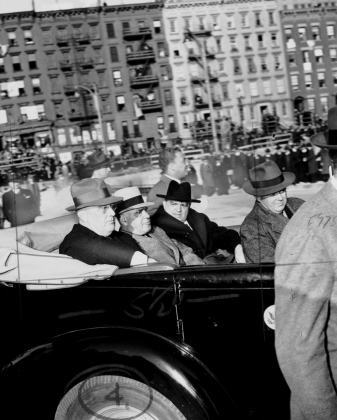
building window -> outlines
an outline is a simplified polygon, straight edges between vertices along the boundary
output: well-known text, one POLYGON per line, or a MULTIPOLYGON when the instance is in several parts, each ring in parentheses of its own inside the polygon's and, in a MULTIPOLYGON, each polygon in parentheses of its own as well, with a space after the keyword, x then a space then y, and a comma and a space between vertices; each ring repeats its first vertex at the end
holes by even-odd
POLYGON ((235 28, 235 20, 234 15, 227 15, 227 27, 228 29, 232 29, 235 28))
POLYGON ((170 22, 170 33, 175 33, 176 31, 176 22, 177 21, 173 20, 168 21, 170 22))
POLYGON ((324 62, 323 59, 323 50, 319 48, 317 49, 314 50, 314 51, 316 63, 318 63, 322 64, 324 62))
POLYGON ((315 99, 313 98, 308 98, 307 101, 308 105, 308 109, 309 111, 313 111, 314 113, 315 109, 315 99))
POLYGON ((154 32, 157 34, 160 34, 161 32, 161 21, 159 20, 154 20, 153 23, 154 28, 154 32))
POLYGON ((327 113, 328 111, 328 98, 326 97, 321 97, 321 103, 322 109, 322 113, 327 113))
POLYGON ((128 31, 130 28, 130 23, 128 22, 122 22, 122 27, 123 31, 128 31))
POLYGON ((39 94, 41 93, 40 80, 39 78, 32 78, 31 81, 32 79, 33 93, 34 95, 39 94))
POLYGON ((303 51, 302 54, 303 63, 309 63, 310 61, 309 51, 303 51))
POLYGON ((123 95, 120 95, 116 97, 117 105, 117 109, 119 112, 125 110, 125 99, 123 95))
POLYGON ((9 97, 8 92, 7 82, 1 82, 0 85, 0 95, 2 99, 7 98, 9 97))
POLYGON ((137 120, 133 120, 133 128, 134 136, 137 137, 141 137, 141 134, 139 126, 139 121, 137 120))
POLYGON ((59 80, 57 76, 55 77, 54 77, 50 79, 51 81, 52 93, 55 94, 60 92, 59 80))
POLYGON ((222 86, 223 99, 226 100, 230 99, 229 98, 228 85, 228 83, 223 83, 222 86))
POLYGON ((250 118, 251 120, 255 120, 255 110, 253 106, 250 106, 250 118))
POLYGON ((230 40, 231 52, 236 52, 238 51, 236 41, 236 36, 230 36, 230 40))
POLYGON ((248 63, 248 72, 251 73, 255 73, 256 71, 256 69, 254 61, 252 57, 248 57, 247 59, 248 63))
POLYGON ((269 25, 275 25, 274 14, 273 10, 272 12, 271 10, 269 13, 269 25))
POLYGON ((278 46, 277 33, 271 33, 271 44, 273 47, 277 47, 278 46))
POLYGON ((172 98, 171 90, 165 90, 164 92, 165 102, 166 106, 170 106, 173 105, 172 98))
POLYGON ((282 102, 282 116, 287 116, 287 106, 285 102, 282 102))
POLYGON ((175 49, 173 52, 174 57, 180 57, 180 53, 179 49, 175 49))
POLYGON ((259 12, 255 12, 255 23, 256 27, 258 27, 262 26, 261 17, 261 13, 259 12))
POLYGON ((241 16, 241 26, 242 28, 246 28, 250 26, 249 25, 248 13, 242 13, 241 16))
POLYGON ((285 32, 286 42, 287 43, 291 40, 293 39, 292 33, 292 29, 288 28, 285 28, 285 32))
POLYGON ((319 26, 312 26, 312 30, 313 40, 317 41, 320 40, 320 30, 319 26))
POLYGON ((252 50, 252 47, 250 45, 250 35, 244 35, 244 40, 245 50, 247 51, 252 50))
POLYGON ((113 74, 114 86, 119 87, 117 86, 122 86, 123 82, 122 81, 121 71, 117 70, 112 72, 114 73, 113 74))
POLYGON ((336 62, 337 60, 337 49, 335 48, 330 48, 330 58, 332 62, 336 62))
POLYGON ((305 85, 307 89, 312 88, 312 78, 311 74, 305 74, 304 76, 305 80, 305 85))
POLYGON ((250 93, 251 97, 257 97, 258 95, 258 89, 257 82, 250 82, 250 93))
POLYGON ((166 52, 165 43, 163 42, 158 42, 157 46, 158 50, 158 56, 161 57, 166 57, 166 52))
POLYGON ((110 46, 110 52, 111 62, 113 62, 114 63, 119 61, 118 56, 118 51, 116 46, 112 46, 111 48, 110 46))
POLYGON ((6 124, 8 121, 7 111, 5 110, 0 110, 0 124, 6 124))
POLYGON ((283 93, 285 92, 284 79, 279 79, 281 78, 277 79, 276 78, 277 92, 279 93, 283 93))
POLYGON ((184 18, 184 28, 186 29, 190 29, 190 18, 184 18))
POLYGON ((169 132, 172 133, 176 132, 175 121, 174 117, 175 116, 171 115, 168 117, 169 125, 169 132))
POLYGON ((126 121, 122 121, 122 128, 123 138, 129 138, 128 122, 126 121))
POLYGON ((57 67, 56 64, 55 56, 53 52, 51 53, 46 54, 47 62, 47 66, 48 70, 53 69, 57 67))
POLYGON ((0 73, 5 73, 5 69, 4 60, 3 58, 0 58, 0 73))
POLYGON ((94 39, 98 39, 100 38, 99 27, 97 24, 91 24, 90 27, 91 38, 94 39))
POLYGON ((319 72, 317 73, 318 77, 319 87, 321 88, 326 87, 325 82, 325 73, 323 72, 319 72))
POLYGON ((188 104, 188 102, 185 89, 179 89, 180 95, 180 104, 183 106, 188 104))
POLYGON ((103 60, 101 48, 94 48, 94 57, 95 63, 103 63, 103 60))
POLYGON ((45 109, 43 104, 38 104, 40 105, 36 105, 37 113, 38 113, 38 117, 41 119, 43 116, 44 118, 46 114, 45 113, 45 109))
POLYGON ((53 42, 51 30, 50 28, 42 28, 43 44, 46 45, 52 44, 53 42))
POLYGON ((189 129, 189 115, 187 114, 183 115, 182 114, 183 125, 183 129, 189 129))
POLYGON ((244 91, 242 83, 236 83, 235 85, 237 97, 240 98, 244 97, 244 91))
POLYGON ((291 84, 292 88, 296 90, 299 89, 299 80, 298 75, 291 75, 291 84))
POLYGON ((115 38, 115 34, 114 25, 113 23, 107 23, 106 25, 107 31, 107 35, 109 39, 111 39, 115 38))
POLYGON ((32 32, 31 30, 24 30, 24 39, 25 45, 30 45, 34 43, 33 41, 32 32))
POLYGON ((219 17, 218 15, 214 15, 212 16, 213 18, 213 30, 220 30, 219 17))
POLYGON ((337 86, 337 71, 335 71, 337 70, 333 71, 333 80, 334 86, 337 86))
POLYGON ((296 57, 295 53, 291 52, 292 53, 288 53, 288 58, 289 66, 292 67, 296 66, 297 65, 296 62, 296 57))
POLYGON ((163 81, 173 80, 172 79, 172 74, 171 67, 168 65, 164 65, 160 67, 161 71, 161 76, 163 81))
POLYGON ((222 52, 221 39, 222 38, 216 38, 216 44, 217 52, 222 52))
POLYGON ((21 69, 20 56, 18 55, 16 56, 12 56, 12 60, 13 70, 16 71, 21 71, 21 69))
POLYGON ((240 63, 238 58, 234 58, 236 59, 233 59, 234 70, 234 74, 239 74, 243 73, 241 71, 240 63))
POLYGON ((280 55, 279 57, 279 55, 275 55, 274 58, 274 66, 275 70, 277 70, 281 69, 280 55))
POLYGON ((270 80, 263 80, 263 85, 264 95, 271 95, 271 85, 270 80))
POLYGON ((14 46, 18 45, 17 41, 16 34, 15 32, 8 32, 8 40, 9 46, 14 46))
POLYGON ((257 37, 258 43, 258 47, 259 49, 264 48, 263 34, 258 34, 257 37))
POLYGON ((268 71, 267 62, 267 57, 263 56, 261 58, 260 56, 261 71, 263 72, 268 71))
POLYGON ((327 31, 328 39, 335 39, 335 26, 333 25, 327 25, 327 31))
POLYGON ((218 60, 219 64, 219 72, 221 73, 225 73, 225 60, 218 60))
POLYGON ((32 70, 37 69, 36 55, 34 53, 30 53, 29 55, 28 53, 28 61, 29 69, 32 70))
POLYGON ((306 27, 299 27, 298 30, 299 37, 301 41, 305 41, 307 39, 306 32, 306 27))

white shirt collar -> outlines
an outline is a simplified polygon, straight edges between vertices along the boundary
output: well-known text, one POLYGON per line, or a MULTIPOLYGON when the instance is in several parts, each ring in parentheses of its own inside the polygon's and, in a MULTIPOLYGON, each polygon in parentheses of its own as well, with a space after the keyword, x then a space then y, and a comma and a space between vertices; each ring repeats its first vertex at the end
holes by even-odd
POLYGON ((186 225, 192 230, 193 230, 191 226, 190 225, 187 220, 183 223, 186 225))
POLYGON ((179 180, 166 174, 165 175, 165 176, 172 180, 173 180, 179 183, 180 185, 181 181, 182 180, 179 180))

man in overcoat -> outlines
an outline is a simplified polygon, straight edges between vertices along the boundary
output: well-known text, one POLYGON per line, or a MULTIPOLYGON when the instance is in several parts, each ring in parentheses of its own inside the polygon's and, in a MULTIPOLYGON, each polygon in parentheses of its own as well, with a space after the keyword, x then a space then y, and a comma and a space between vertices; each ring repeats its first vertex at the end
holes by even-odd
POLYGON ((337 106, 328 112, 328 130, 311 136, 311 142, 315 145, 329 150, 333 168, 333 175, 320 192, 305 203, 289 222, 283 232, 276 249, 275 291, 276 297, 276 351, 280 367, 291 391, 291 420, 336 420, 337 414, 337 245, 337 106))
POLYGON ((71 194, 73 199, 74 205, 68 208, 67 211, 76 211, 80 223, 74 225, 72 230, 64 239, 60 246, 59 250, 60 254, 65 254, 91 265, 102 264, 109 264, 124 268, 136 265, 154 262, 143 253, 136 243, 125 243, 118 238, 115 231, 115 209, 117 204, 122 201, 122 198, 111 195, 104 181, 96 178, 82 180, 76 183, 71 186, 71 194))
POLYGON ((115 192, 115 197, 120 197, 124 200, 118 204, 116 210, 118 219, 121 226, 118 234, 118 238, 128 244, 135 242, 144 253, 158 262, 165 263, 173 263, 179 265, 196 265, 205 264, 203 260, 196 255, 191 248, 173 239, 170 239, 162 229, 156 226, 152 226, 150 217, 147 211, 148 205, 154 204, 150 202, 144 202, 142 195, 137 187, 128 187, 115 192))
POLYGON ((157 211, 152 218, 152 223, 165 231, 168 236, 192 248, 195 253, 202 259, 214 253, 219 249, 227 251, 230 254, 234 254, 237 262, 245 263, 239 234, 234 230, 218 225, 210 220, 207 216, 190 208, 191 203, 200 201, 191 198, 191 187, 189 183, 185 182, 180 184, 171 180, 166 194, 158 194, 158 196, 164 199, 163 204, 157 211))
POLYGON ((256 201, 252 210, 246 217, 241 226, 240 232, 243 249, 246 261, 251 263, 274 262, 274 256, 276 245, 284 228, 304 201, 297 198, 287 198, 287 193, 286 188, 295 181, 295 174, 287 172, 282 173, 276 163, 270 160, 263 163, 249 170, 249 180, 244 183, 243 188, 245 192, 256 197, 256 201))
POLYGON ((174 180, 179 183, 188 173, 188 163, 183 153, 180 149, 176 148, 166 148, 160 152, 159 157, 159 166, 163 173, 161 177, 159 182, 152 187, 147 196, 147 202, 153 202, 154 204, 150 206, 149 211, 150 217, 155 213, 159 206, 161 206, 164 200, 156 194, 165 194, 171 181, 174 180))

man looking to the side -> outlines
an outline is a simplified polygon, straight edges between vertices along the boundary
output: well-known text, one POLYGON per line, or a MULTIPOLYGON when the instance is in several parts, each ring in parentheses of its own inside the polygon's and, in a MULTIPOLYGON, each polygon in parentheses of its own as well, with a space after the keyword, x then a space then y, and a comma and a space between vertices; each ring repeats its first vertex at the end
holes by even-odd
POLYGON ((115 192, 114 196, 123 198, 123 202, 118 203, 116 211, 119 222, 121 226, 118 237, 127 244, 136 243, 144 253, 158 262, 165 263, 173 263, 179 265, 191 265, 204 264, 203 260, 196 255, 190 247, 169 238, 163 230, 156 226, 152 226, 150 217, 147 211, 147 206, 153 204, 150 202, 144 202, 142 195, 137 187, 128 187, 115 192))
POLYGON ((76 211, 80 223, 74 225, 72 230, 64 239, 59 248, 61 254, 66 254, 85 263, 92 265, 99 264, 111 264, 123 268, 135 265, 150 263, 154 261, 141 252, 136 243, 127 244, 119 239, 114 231, 115 227, 115 209, 117 204, 122 201, 122 198, 112 196, 103 180, 94 178, 81 180, 71 186, 71 194, 73 198, 74 205, 66 209, 69 211, 76 211))
POLYGON ((159 182, 152 187, 147 196, 147 201, 155 203, 149 208, 149 213, 151 217, 155 213, 159 206, 161 206, 164 200, 157 195, 160 194, 165 194, 171 181, 173 180, 180 183, 182 178, 188 175, 188 164, 186 159, 183 153, 180 149, 176 148, 166 148, 160 152, 159 157, 159 166, 163 173, 161 177, 159 182))
POLYGON ((152 218, 153 224, 163 229, 169 237, 174 239, 192 248, 199 257, 203 259, 220 249, 234 255, 237 263, 245 263, 240 237, 238 233, 234 230, 219 226, 205 215, 190 208, 191 202, 200 202, 191 198, 191 187, 189 183, 185 182, 180 184, 175 181, 171 181, 166 194, 158 194, 158 196, 164 199, 163 204, 157 211, 152 218))

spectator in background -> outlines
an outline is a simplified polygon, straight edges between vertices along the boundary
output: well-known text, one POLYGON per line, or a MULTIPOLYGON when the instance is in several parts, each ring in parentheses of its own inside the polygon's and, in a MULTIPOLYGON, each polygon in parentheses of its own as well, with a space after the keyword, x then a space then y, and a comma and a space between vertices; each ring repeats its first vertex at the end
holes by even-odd
POLYGON ((9 174, 9 183, 10 191, 4 193, 2 198, 3 204, 3 214, 5 219, 10 223, 12 227, 18 226, 34 222, 36 217, 40 214, 39 202, 30 190, 24 189, 21 188, 22 178, 21 172, 16 171, 9 174))
POLYGON ((213 176, 213 171, 214 169, 212 164, 210 160, 211 156, 203 156, 203 160, 200 166, 200 173, 203 183, 203 187, 206 195, 210 196, 213 195, 213 194, 215 190, 215 186, 213 176))
POLYGON ((157 194, 165 194, 171 181, 174 180, 179 183, 188 173, 188 163, 183 152, 178 148, 167 148, 160 151, 159 158, 159 166, 163 173, 161 177, 159 182, 152 187, 147 196, 147 201, 156 203, 150 207, 148 211, 151 217, 163 202, 163 198, 158 198, 157 194))

